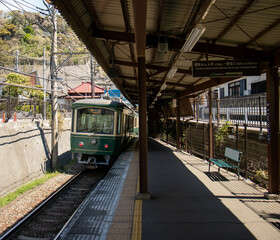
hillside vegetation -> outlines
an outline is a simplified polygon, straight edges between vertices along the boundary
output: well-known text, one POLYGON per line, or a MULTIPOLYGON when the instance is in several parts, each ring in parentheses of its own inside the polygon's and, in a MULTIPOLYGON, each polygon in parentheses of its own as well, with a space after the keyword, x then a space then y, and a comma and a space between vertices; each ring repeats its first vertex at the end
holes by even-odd
MULTIPOLYGON (((52 41, 52 23, 50 17, 41 15, 38 13, 24 12, 18 11, 8 12, 0 11, 0 66, 4 66, 6 67, 14 65, 15 51, 18 50, 21 57, 19 64, 33 64, 35 59, 42 60, 43 54, 43 50, 45 47, 46 54, 46 58, 49 59, 52 41)), ((58 33, 57 45, 59 52, 85 52, 86 50, 84 46, 59 14, 58 17, 57 23, 58 33)), ((77 56, 71 58, 69 65, 76 64, 80 61, 77 57, 85 57, 77 55, 77 56)), ((60 62, 60 56, 58 56, 58 61, 60 62)))

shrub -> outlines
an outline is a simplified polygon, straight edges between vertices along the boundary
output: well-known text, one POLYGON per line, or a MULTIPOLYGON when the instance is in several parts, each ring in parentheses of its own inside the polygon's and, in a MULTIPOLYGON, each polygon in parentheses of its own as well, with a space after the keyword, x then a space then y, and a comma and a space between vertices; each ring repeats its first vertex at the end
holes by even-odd
POLYGON ((226 140, 228 137, 228 129, 230 126, 231 125, 229 121, 226 121, 225 123, 220 126, 217 127, 215 137, 215 141, 217 146, 219 146, 223 145, 226 140))

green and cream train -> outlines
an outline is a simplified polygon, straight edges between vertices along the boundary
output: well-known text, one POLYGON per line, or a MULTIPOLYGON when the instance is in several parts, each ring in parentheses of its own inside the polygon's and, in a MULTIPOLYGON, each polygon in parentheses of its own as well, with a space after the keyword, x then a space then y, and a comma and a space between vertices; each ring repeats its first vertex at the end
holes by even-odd
POLYGON ((101 99, 85 99, 74 102, 72 106, 71 147, 71 152, 77 154, 78 162, 90 166, 111 165, 124 147, 135 134, 134 129, 138 127, 133 124, 138 123, 138 121, 134 111, 122 103, 114 101, 101 99))

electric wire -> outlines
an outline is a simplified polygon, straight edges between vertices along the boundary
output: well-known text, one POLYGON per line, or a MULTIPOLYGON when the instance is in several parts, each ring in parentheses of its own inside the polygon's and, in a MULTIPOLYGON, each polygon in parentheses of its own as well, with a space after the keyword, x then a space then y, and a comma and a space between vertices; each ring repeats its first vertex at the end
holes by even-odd
MULTIPOLYGON (((10 11, 13 12, 14 14, 17 14, 9 7, 6 4, 9 4, 9 3, 3 2, 3 0, 0 0, 0 1, 6 8, 9 9, 10 11)), ((11 5, 11 4, 10 4, 11 5)), ((12 6, 13 6, 13 5, 12 6)))
MULTIPOLYGON (((23 13, 25 17, 25 18, 29 23, 31 26, 31 22, 30 19, 27 18, 26 13, 27 13, 22 6, 20 6, 20 4, 16 2, 20 7, 19 7, 16 6, 6 2, 4 0, 0 0, 1 3, 5 6, 12 12, 16 15, 16 14, 11 8, 6 5, 7 4, 8 4, 21 11, 23 11, 23 13)), ((46 33, 47 31, 44 27, 40 26, 46 33)), ((44 38, 46 36, 44 36, 39 32, 38 31, 39 35, 40 35, 44 38)), ((16 0, 12 0, 14 1, 16 0)))
MULTIPOLYGON (((19 53, 18 57, 21 59, 26 59, 35 61, 39 62, 43 62, 43 59, 39 59, 34 57, 29 57, 24 55, 20 55, 19 53)), ((15 54, 11 52, 5 51, 0 49, 0 52, 4 53, 11 56, 15 57, 15 54)), ((47 65, 49 64, 47 61, 47 65)))
MULTIPOLYGON (((45 78, 21 72, 10 69, 0 66, 0 69, 2 69, 13 72, 23 75, 27 76, 34 77, 45 80, 50 81, 56 81, 60 84, 67 87, 67 88, 72 90, 80 96, 84 96, 82 94, 78 93, 75 89, 71 88, 68 84, 63 81, 61 81, 61 82, 54 79, 45 78)), ((71 96, 69 94, 59 90, 45 90, 48 91, 55 92, 59 92, 68 95, 70 98, 71 96)), ((13 84, 12 86, 25 87, 27 87, 28 86, 22 85, 13 84)), ((0 85, 10 85, 12 84, 8 83, 0 82, 0 85)), ((44 90, 41 88, 36 88, 36 90, 44 90)))
MULTIPOLYGON (((5 5, 6 8, 13 12, 14 12, 11 8, 6 5, 7 4, 12 7, 16 9, 21 10, 20 8, 4 0, 0 0, 0 2, 4 5, 5 5)), ((31 9, 43 15, 47 15, 45 13, 32 8, 31 9)))
MULTIPOLYGON (((27 13, 25 9, 15 0, 13 0, 18 6, 18 7, 14 5, 3 0, 0 0, 1 3, 8 9, 15 14, 16 14, 10 7, 5 4, 7 4, 18 10, 23 11, 26 20, 30 23, 30 21, 27 16, 26 13, 27 13)), ((34 77, 34 75, 18 71, 13 70, 2 66, 0 66, 0 70, 1 69, 12 72, 16 72, 16 73, 31 77, 34 77)), ((21 3, 22 5, 38 12, 49 17, 51 14, 48 7, 48 10, 47 10, 36 7, 36 8, 41 10, 48 11, 50 14, 48 15, 28 6, 25 4, 21 3)), ((73 90, 75 92, 79 95, 84 97, 84 96, 76 91, 67 84, 68 83, 62 82, 57 82, 59 83, 64 86, 65 86, 69 89, 73 90)), ((41 62, 42 60, 37 59, 20 55, 19 54, 19 58, 24 59, 29 59, 41 62)), ((37 76, 36 76, 36 78, 43 79, 50 82, 57 81, 54 79, 45 78, 37 76)), ((71 98, 75 100, 74 98, 67 93, 65 93, 62 91, 56 91, 67 95, 71 98)), ((0 50, 0 51, 5 52, 7 54, 15 56, 11 53, 6 51, 0 50)), ((27 86, 15 85, 14 83, 13 86, 23 87, 27 88, 27 86)), ((42 90, 44 89, 31 87, 33 89, 41 90, 44 91, 42 90)), ((78 76, 72 74, 73 77, 81 78, 82 77, 78 76)), ((1 83, 1 84, 8 85, 13 85, 11 84, 5 83, 1 83)), ((23 1, 33 6, 36 6, 31 4, 26 1, 23 1)), ((57 25, 62 28, 64 27, 59 24, 57 25)), ((79 46, 79 45, 74 46, 74 48, 80 47, 79 46)), ((86 76, 82 78, 91 78, 88 76, 86 76)), ((80 67, 80 69, 87 73, 87 72, 80 67)), ((52 92, 56 90, 46 90, 52 92)), ((49 33, 45 28, 43 28, 45 31, 49 33)), ((43 38, 45 36, 43 36, 39 33, 43 38)), ((89 58, 87 57, 82 57, 85 58, 89 58)), ((66 72, 65 72, 64 70, 65 74, 67 74, 66 72)), ((69 75, 71 76, 71 74, 68 74, 69 75)))
MULTIPOLYGON (((25 0, 20 0, 22 1, 32 6, 33 6, 38 9, 42 11, 49 11, 46 9, 44 9, 37 6, 25 0)), ((44 0, 42 0, 42 1, 43 1, 44 0)))
MULTIPOLYGON (((6 70, 7 71, 16 73, 27 76, 32 77, 34 77, 34 75, 26 73, 20 71, 16 71, 13 69, 8 68, 1 66, 0 65, 0 69, 6 70)), ((52 82, 57 81, 54 79, 45 78, 37 76, 36 76, 36 78, 42 79, 52 82)))

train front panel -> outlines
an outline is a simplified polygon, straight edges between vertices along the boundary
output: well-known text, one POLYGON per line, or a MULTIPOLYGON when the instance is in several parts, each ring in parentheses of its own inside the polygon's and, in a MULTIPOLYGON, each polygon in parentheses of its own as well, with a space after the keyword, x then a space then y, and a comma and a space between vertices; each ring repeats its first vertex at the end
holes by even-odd
POLYGON ((108 100, 97 99, 85 100, 79 100, 73 104, 71 136, 71 151, 77 154, 78 162, 89 165, 108 165, 112 163, 115 157, 117 157, 121 152, 123 148, 133 136, 133 111, 121 103, 108 100))

